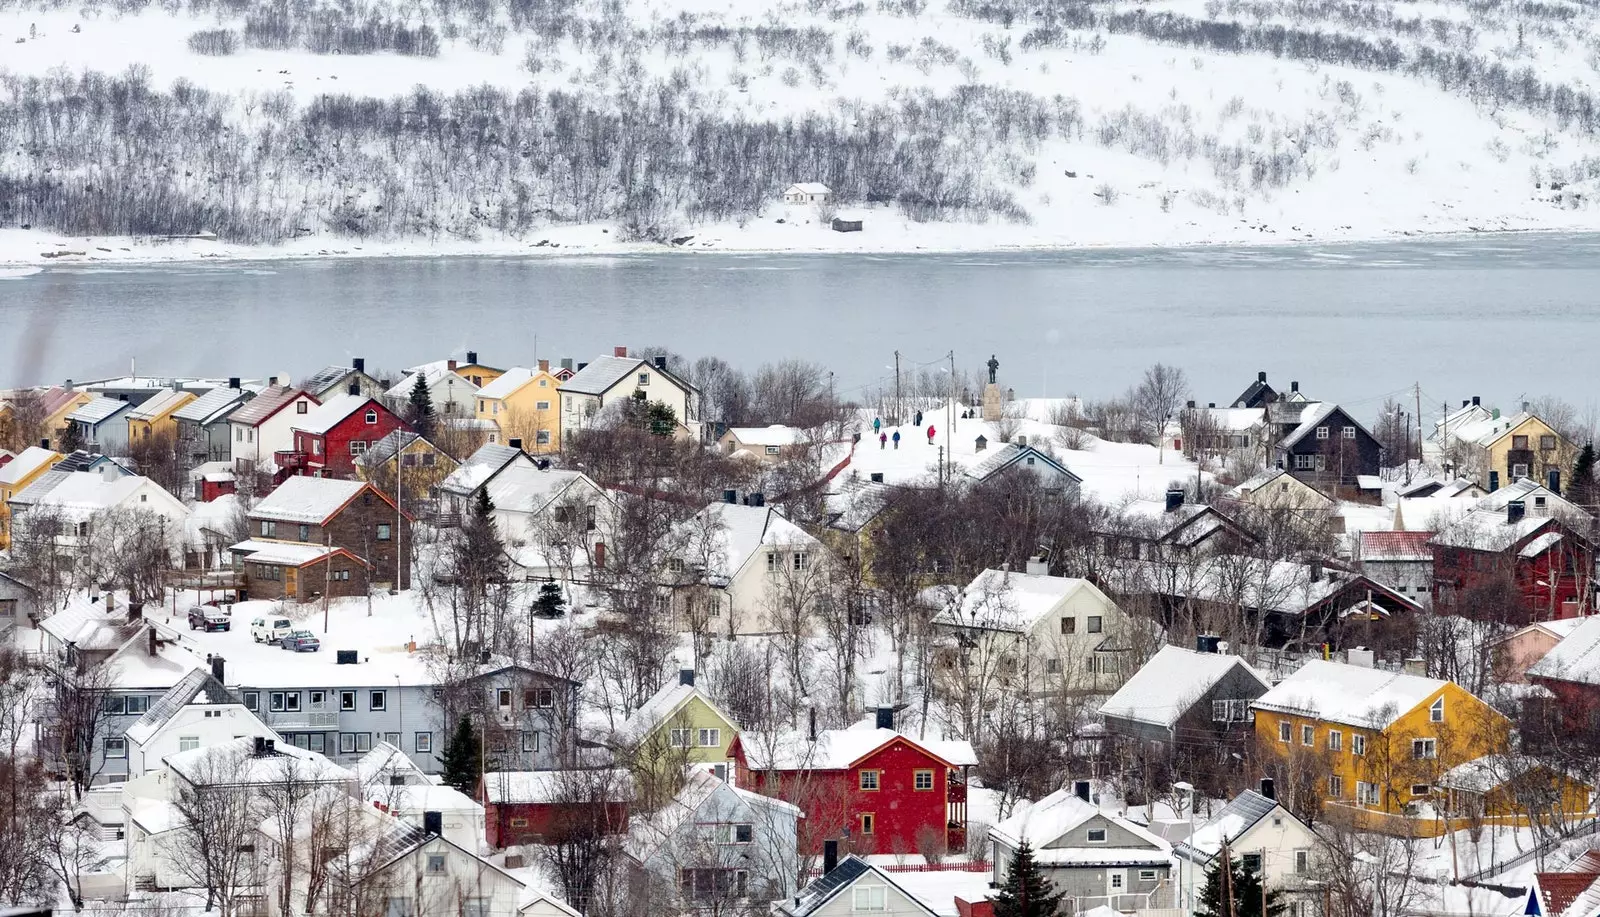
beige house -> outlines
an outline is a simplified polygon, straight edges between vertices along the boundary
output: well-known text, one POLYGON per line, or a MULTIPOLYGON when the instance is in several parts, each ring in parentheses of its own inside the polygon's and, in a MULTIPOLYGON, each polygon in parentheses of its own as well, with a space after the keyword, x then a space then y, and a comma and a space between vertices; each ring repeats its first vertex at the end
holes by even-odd
POLYGON ((1288 511, 1302 513, 1330 513, 1335 505, 1334 500, 1282 469, 1273 469, 1253 477, 1229 490, 1224 496, 1228 500, 1266 511, 1288 511))
POLYGON ((725 455, 751 458, 765 464, 777 464, 802 453, 807 445, 805 430, 780 424, 774 424, 764 427, 739 427, 729 428, 718 441, 718 449, 725 455))
POLYGON ((601 357, 588 364, 560 386, 560 436, 566 437, 593 424, 605 408, 631 398, 663 404, 672 409, 679 424, 693 429, 695 389, 666 369, 665 358, 658 358, 653 362, 627 356, 627 347, 618 347, 612 356, 601 357))
POLYGON ((966 665, 1008 680, 1033 692, 1112 693, 1129 677, 1138 662, 1131 650, 1132 625, 1129 618, 1105 593, 1086 579, 1049 576, 1043 561, 1034 560, 1026 573, 992 569, 983 571, 933 618, 931 623, 956 637, 953 652, 965 654, 966 665))
POLYGON ((1527 684, 1526 672, 1542 659, 1588 618, 1574 617, 1532 623, 1494 641, 1492 647, 1495 678, 1498 682, 1510 684, 1527 684))
POLYGON ((1323 889, 1311 880, 1318 840, 1313 831, 1278 802, 1271 778, 1261 781, 1261 791, 1246 790, 1217 812, 1173 850, 1179 865, 1179 906, 1192 913, 1206 880, 1205 873, 1226 846, 1231 855, 1242 858, 1246 867, 1260 871, 1268 888, 1283 892, 1289 901, 1284 913, 1316 913, 1323 889))
POLYGON ((674 530, 673 547, 666 564, 663 602, 669 600, 681 630, 732 636, 776 633, 783 629, 785 621, 796 617, 809 622, 812 606, 822 596, 829 556, 820 541, 789 521, 772 507, 723 502, 711 504, 674 530))

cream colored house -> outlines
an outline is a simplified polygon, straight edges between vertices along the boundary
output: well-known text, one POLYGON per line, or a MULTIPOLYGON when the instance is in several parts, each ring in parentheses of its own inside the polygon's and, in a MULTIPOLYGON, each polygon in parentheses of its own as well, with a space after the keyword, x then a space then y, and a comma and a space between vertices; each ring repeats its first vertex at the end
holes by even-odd
POLYGON ((765 464, 777 464, 803 453, 807 444, 805 430, 780 424, 774 424, 764 427, 739 427, 729 428, 718 441, 718 448, 723 454, 736 457, 745 456, 765 464))
POLYGON ((561 443, 560 382, 548 369, 548 361, 541 360, 537 369, 518 367, 510 369, 477 392, 476 419, 494 424, 495 430, 490 435, 490 443, 507 443, 513 439, 520 439, 523 450, 536 454, 559 451, 561 443))
POLYGON ((1232 856, 1242 858, 1246 867, 1263 871, 1266 887, 1283 892, 1289 900, 1285 913, 1317 913, 1323 889, 1312 881, 1319 840, 1312 830, 1278 802, 1272 780, 1263 779, 1260 792, 1246 789, 1173 849, 1179 865, 1179 906, 1192 913, 1205 882, 1205 872, 1226 846, 1232 856))
POLYGON ((1336 506, 1332 499, 1282 469, 1273 469, 1257 475, 1229 490, 1225 495, 1226 499, 1262 510, 1307 513, 1329 513, 1336 506))
POLYGON ((651 403, 659 402, 672 409, 679 424, 688 427, 693 434, 695 389, 666 369, 664 357, 651 362, 627 356, 627 347, 618 347, 612 356, 599 357, 562 384, 560 390, 560 436, 565 437, 594 423, 603 409, 625 399, 638 398, 651 403))
POLYGON ((729 636, 777 633, 796 617, 806 622, 803 629, 810 632, 812 605, 821 596, 829 556, 823 544, 771 507, 724 502, 711 504, 674 529, 671 552, 666 564, 663 600, 670 601, 680 630, 729 636))

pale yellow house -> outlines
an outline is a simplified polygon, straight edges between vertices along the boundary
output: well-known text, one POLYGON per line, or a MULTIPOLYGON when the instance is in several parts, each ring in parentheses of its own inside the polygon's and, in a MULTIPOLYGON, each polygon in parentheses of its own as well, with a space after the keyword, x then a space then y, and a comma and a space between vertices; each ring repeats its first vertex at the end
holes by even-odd
POLYGON ((9 501, 18 493, 25 489, 66 457, 58 453, 38 446, 33 446, 24 450, 0 468, 0 550, 8 550, 11 544, 11 511, 9 501))
POLYGON ((695 672, 691 669, 680 670, 679 680, 665 685, 617 728, 612 741, 613 748, 629 762, 641 799, 669 797, 677 790, 685 770, 705 770, 731 783, 733 765, 729 750, 738 731, 738 725, 695 685, 695 672))
POLYGON ((1443 460, 1463 476, 1470 477, 1486 488, 1503 487, 1525 477, 1547 485, 1551 471, 1566 476, 1574 464, 1578 450, 1574 445, 1538 416, 1526 410, 1502 417, 1498 410, 1487 411, 1477 406, 1468 406, 1461 412, 1476 411, 1481 413, 1461 416, 1453 425, 1440 424, 1435 435, 1443 460))
POLYGON ((397 429, 374 443, 354 462, 357 479, 369 482, 391 497, 403 486, 402 507, 414 507, 429 496, 433 488, 460 466, 458 462, 427 439, 413 432, 397 429))
POLYGON ((163 435, 175 439, 177 434, 177 420, 172 416, 175 412, 197 398, 194 392, 167 389, 157 394, 131 410, 127 416, 129 445, 133 445, 163 435))
POLYGON ((548 361, 541 360, 537 369, 517 367, 505 371, 478 391, 476 418, 494 423, 495 431, 490 434, 490 441, 504 444, 513 439, 520 439, 525 450, 531 453, 546 453, 559 451, 561 441, 559 380, 549 370, 548 361))

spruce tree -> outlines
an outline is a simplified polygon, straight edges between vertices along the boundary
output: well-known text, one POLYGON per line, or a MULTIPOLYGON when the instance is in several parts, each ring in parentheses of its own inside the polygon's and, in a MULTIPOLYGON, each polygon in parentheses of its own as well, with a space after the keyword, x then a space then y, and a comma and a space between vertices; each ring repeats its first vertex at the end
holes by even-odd
POLYGON ((1585 445, 1575 462, 1572 479, 1569 486, 1569 496, 1574 503, 1592 510, 1595 504, 1596 474, 1596 456, 1594 445, 1591 441, 1585 445))
POLYGON ((1263 899, 1263 881, 1259 871, 1246 868, 1242 857, 1219 855, 1207 870, 1205 884, 1199 894, 1196 906, 1197 917, 1276 917, 1285 911, 1280 891, 1267 890, 1263 899), (1224 860, 1231 861, 1231 882, 1225 884, 1224 860))
POLYGON ((60 453, 69 454, 84 448, 84 443, 82 432, 78 425, 73 422, 68 422, 61 432, 57 446, 60 453))
POLYGON ((1051 917, 1056 914, 1064 897, 1043 874, 1034 860, 1031 846, 1024 840, 1013 856, 1006 879, 993 899, 993 917, 1051 917))
POLYGON ((675 432, 677 425, 677 418, 675 410, 664 402, 657 401, 649 403, 646 414, 647 426, 650 433, 659 436, 670 436, 675 432))
POLYGON ((473 798, 477 797, 478 785, 482 772, 482 752, 481 741, 468 718, 461 717, 442 757, 444 783, 473 798))
POLYGON ((420 436, 427 437, 431 436, 435 412, 431 399, 431 394, 426 383, 426 373, 418 371, 415 375, 415 381, 408 398, 410 419, 413 428, 420 436))
POLYGON ((560 586, 553 580, 547 580, 542 584, 534 606, 534 612, 538 617, 547 618, 559 618, 564 615, 566 603, 560 586))

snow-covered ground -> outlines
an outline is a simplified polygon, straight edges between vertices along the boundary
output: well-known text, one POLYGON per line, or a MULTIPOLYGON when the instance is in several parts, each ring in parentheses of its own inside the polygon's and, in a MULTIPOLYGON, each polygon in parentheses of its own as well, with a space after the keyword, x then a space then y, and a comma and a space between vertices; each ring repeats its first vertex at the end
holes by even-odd
MULTIPOLYGON (((439 94, 494 89, 572 92, 603 101, 652 80, 671 81, 701 110, 744 121, 773 121, 814 113, 834 117, 845 130, 873 106, 927 105, 982 88, 1023 102, 951 133, 942 155, 1014 202, 1022 217, 954 213, 935 223, 912 220, 895 205, 844 200, 839 209, 864 218, 862 233, 832 233, 818 208, 778 202, 735 219, 704 222, 679 214, 667 221, 685 251, 946 251, 1044 247, 1374 239, 1423 233, 1600 229, 1600 210, 1592 209, 1587 160, 1600 156, 1600 141, 1566 119, 1443 87, 1426 75, 1160 43, 1136 34, 1064 28, 1056 41, 1040 42, 1026 17, 1008 25, 961 15, 942 4, 794 2, 756 11, 725 0, 626 0, 615 40, 546 37, 436 22, 427 9, 395 12, 411 26, 426 21, 444 34, 438 57, 344 54, 244 47, 228 57, 196 54, 186 42, 196 30, 242 25, 235 19, 152 6, 123 17, 103 8, 0 11, 0 72, 24 76, 147 68, 153 90, 189 84, 230 96, 235 124, 258 124, 264 104, 297 114, 332 92, 391 99, 423 86, 439 94), (721 29, 778 29, 817 34, 806 45, 699 39, 677 48, 667 36, 721 29), (1020 114, 1028 109, 1049 121, 1041 133, 1020 114)), ((430 239, 344 237, 325 220, 308 219, 305 236, 268 248, 211 241, 65 237, 40 228, 0 230, 0 264, 287 256, 605 253, 661 246, 622 241, 616 221, 541 220, 524 233, 435 234, 430 239)), ((1563 85, 1593 84, 1600 57, 1582 53, 1600 12, 1580 9, 1564 22, 1485 13, 1460 2, 1368 5, 1372 22, 1426 17, 1422 32, 1399 32, 1402 51, 1456 49, 1453 30, 1471 25, 1470 51, 1563 85)), ((1201 4, 1184 0, 1164 7, 1191 17, 1325 29, 1374 41, 1392 36, 1380 26, 1310 19, 1300 4, 1201 4)), ((314 199, 363 194, 345 179, 337 187, 301 186, 311 216, 326 215, 314 199)), ((582 0, 571 15, 605 18, 601 0, 582 0)), ((7 151, 0 167, 27 168, 21 154, 7 151)))

